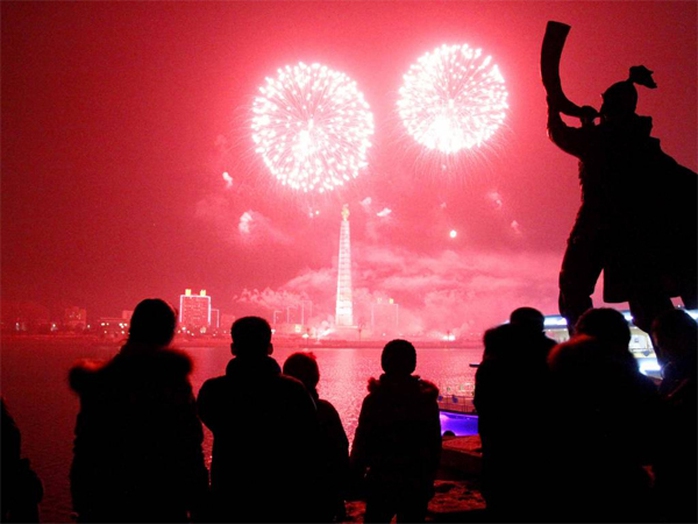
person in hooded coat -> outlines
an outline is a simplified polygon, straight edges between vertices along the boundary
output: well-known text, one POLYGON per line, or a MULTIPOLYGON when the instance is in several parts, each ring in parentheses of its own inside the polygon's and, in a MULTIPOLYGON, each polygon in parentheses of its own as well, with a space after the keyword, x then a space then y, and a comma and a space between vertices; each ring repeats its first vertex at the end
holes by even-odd
POLYGON ((79 522, 185 522, 200 518, 208 487, 208 476, 202 452, 203 430, 196 413, 195 400, 189 378, 193 365, 187 355, 168 347, 174 336, 177 313, 167 302, 159 299, 146 299, 138 304, 131 317, 128 339, 117 355, 108 362, 84 361, 73 367, 69 375, 70 386, 80 397, 80 409, 75 428, 74 453, 70 474, 73 507, 79 522))
POLYGON ((384 373, 378 379, 370 378, 368 385, 368 394, 363 401, 350 456, 350 466, 355 476, 365 478, 366 502, 365 522, 390 522, 395 515, 398 522, 425 522, 428 503, 434 493, 434 483, 440 460, 442 442, 438 402, 438 388, 432 383, 412 374, 416 367, 416 351, 413 345, 405 340, 396 339, 387 343, 382 352, 381 363, 384 373))
POLYGON ((486 502, 488 515, 495 521, 536 522, 546 519, 545 484, 548 480, 549 465, 543 459, 544 455, 535 451, 540 447, 541 435, 547 435, 550 419, 550 375, 546 360, 556 342, 544 334, 544 315, 536 309, 523 307, 512 311, 509 323, 488 329, 483 336, 484 347, 483 360, 478 367, 475 378, 474 404, 478 414, 478 430, 482 444, 482 492, 486 502))

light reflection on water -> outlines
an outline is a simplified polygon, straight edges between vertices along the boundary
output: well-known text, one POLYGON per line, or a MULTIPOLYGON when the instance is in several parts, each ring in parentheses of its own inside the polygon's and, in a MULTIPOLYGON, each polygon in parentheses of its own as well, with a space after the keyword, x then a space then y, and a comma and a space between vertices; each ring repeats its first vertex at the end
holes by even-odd
MULTIPOLYGON (((32 339, 2 340, 1 391, 22 433, 22 453, 29 458, 44 484, 45 494, 41 507, 42 522, 70 522, 70 499, 68 475, 72 452, 73 427, 78 409, 78 400, 68 387, 67 372, 76 360, 82 358, 111 358, 118 350, 119 346, 115 344, 94 345, 81 340, 42 340, 32 339)), ((332 402, 340 414, 348 437, 352 440, 368 379, 380 376, 380 348, 325 348, 313 347, 309 349, 316 355, 321 375, 318 389, 320 396, 332 402)), ((469 367, 470 362, 480 362, 482 350, 475 348, 450 348, 422 349, 416 344, 418 354, 416 374, 437 384, 443 393, 454 392, 469 388, 473 382, 475 369, 469 367)), ((214 346, 185 348, 194 361, 194 371, 191 378, 195 393, 206 379, 223 374, 230 355, 228 345, 221 344, 214 346)), ((295 348, 276 347, 273 356, 281 364, 292 352, 308 350, 295 348)), ((204 449, 208 460, 210 456, 212 436, 206 429, 204 449)))

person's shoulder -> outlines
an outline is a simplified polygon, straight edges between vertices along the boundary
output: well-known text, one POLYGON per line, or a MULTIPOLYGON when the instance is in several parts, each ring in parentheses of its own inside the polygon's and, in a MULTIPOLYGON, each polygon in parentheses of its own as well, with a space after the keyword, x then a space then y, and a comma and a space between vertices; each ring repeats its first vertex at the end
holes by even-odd
POLYGON ((204 381, 200 389, 201 392, 210 392, 219 390, 224 387, 230 382, 230 378, 225 375, 213 377, 204 381))
POLYGON ((436 400, 439 394, 439 390, 435 383, 428 380, 422 379, 420 378, 418 381, 420 392, 421 394, 430 400, 432 399, 436 400))
POLYGON ((179 375, 189 375, 193 370, 193 362, 191 358, 188 354, 181 350, 173 348, 166 348, 153 353, 153 359, 164 371, 179 375))
POLYGON ((368 396, 370 397, 383 390, 381 380, 373 377, 370 377, 367 382, 367 386, 368 396))
POLYGON ((338 411, 331 402, 325 399, 317 399, 316 401, 318 413, 329 416, 339 416, 338 411))
POLYGON ((95 384, 99 382, 100 377, 107 366, 107 361, 103 360, 89 359, 83 359, 76 362, 69 371, 68 379, 71 389, 79 394, 82 394, 94 387, 95 384))
POLYGON ((287 391, 291 393, 302 393, 305 395, 309 395, 305 387, 301 381, 294 377, 288 375, 280 374, 276 375, 275 379, 280 389, 287 391))

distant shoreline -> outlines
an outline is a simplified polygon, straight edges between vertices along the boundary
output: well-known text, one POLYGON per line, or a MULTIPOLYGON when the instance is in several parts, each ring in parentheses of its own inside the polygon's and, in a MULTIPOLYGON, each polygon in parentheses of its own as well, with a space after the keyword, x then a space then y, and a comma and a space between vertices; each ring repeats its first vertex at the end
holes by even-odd
MULTIPOLYGON (((275 335, 272 342, 280 347, 286 347, 311 350, 315 349, 331 348, 364 349, 381 348, 391 339, 367 340, 325 339, 317 340, 303 339, 299 337, 287 337, 275 335)), ((125 338, 102 338, 91 335, 59 334, 2 334, 1 341, 6 342, 36 341, 57 342, 86 342, 93 345, 119 346, 125 343, 125 338)), ((423 340, 407 337, 418 349, 475 349, 482 346, 481 340, 463 340, 453 341, 423 340)), ((191 348, 206 346, 226 346, 230 344, 230 339, 226 337, 204 337, 191 339, 177 336, 172 343, 172 347, 191 348)))

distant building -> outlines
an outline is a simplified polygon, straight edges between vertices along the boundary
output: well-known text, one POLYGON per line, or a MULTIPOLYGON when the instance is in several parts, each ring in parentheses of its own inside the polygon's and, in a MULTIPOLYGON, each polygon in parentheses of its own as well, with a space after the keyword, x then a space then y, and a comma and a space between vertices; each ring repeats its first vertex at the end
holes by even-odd
POLYGON ((84 331, 87 326, 87 316, 86 309, 75 306, 64 309, 64 319, 63 323, 66 329, 73 331, 84 331))
POLYGON ((180 295, 179 318, 179 324, 181 328, 193 333, 205 333, 211 328, 211 297, 206 295, 206 291, 202 289, 198 295, 193 295, 190 289, 186 289, 185 294, 180 295))
POLYGON ((231 326, 236 319, 235 315, 223 313, 220 317, 220 328, 223 333, 230 333, 231 326))
POLYGON ((212 307, 211 312, 210 327, 215 330, 221 329, 220 328, 220 310, 212 307))
POLYGON ((98 319, 95 332, 100 338, 113 339, 117 339, 126 338, 128 334, 129 323, 122 318, 108 317, 103 317, 98 319))

